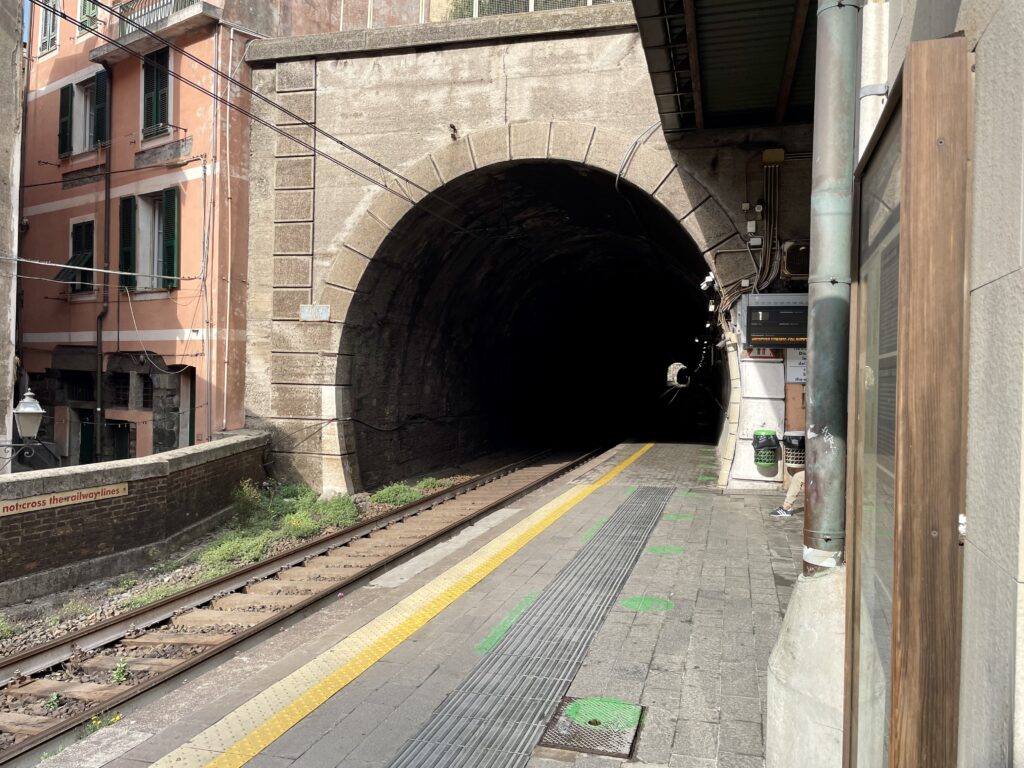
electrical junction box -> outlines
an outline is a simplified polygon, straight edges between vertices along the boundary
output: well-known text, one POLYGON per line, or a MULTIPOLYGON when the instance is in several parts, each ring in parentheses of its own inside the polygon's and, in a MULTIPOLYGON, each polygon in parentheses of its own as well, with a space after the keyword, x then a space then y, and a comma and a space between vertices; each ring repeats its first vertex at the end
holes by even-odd
POLYGON ((752 294, 748 293, 741 296, 738 318, 744 347, 790 348, 802 348, 807 346, 807 324, 808 304, 807 293, 752 294))

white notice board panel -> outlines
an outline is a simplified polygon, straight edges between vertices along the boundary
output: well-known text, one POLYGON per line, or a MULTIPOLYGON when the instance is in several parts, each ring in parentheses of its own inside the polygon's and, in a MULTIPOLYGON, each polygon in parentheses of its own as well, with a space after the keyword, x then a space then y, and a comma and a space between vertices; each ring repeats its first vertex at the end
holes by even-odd
POLYGON ((806 348, 794 348, 785 350, 786 383, 806 383, 807 379, 806 369, 807 367, 807 352, 806 348))

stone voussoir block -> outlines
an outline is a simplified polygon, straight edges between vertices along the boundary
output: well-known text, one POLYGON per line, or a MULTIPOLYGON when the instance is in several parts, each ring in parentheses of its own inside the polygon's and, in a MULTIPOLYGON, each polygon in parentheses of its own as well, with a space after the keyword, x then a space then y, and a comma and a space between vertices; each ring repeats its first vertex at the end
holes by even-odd
POLYGON ((501 125, 474 132, 467 137, 471 147, 476 166, 480 168, 493 164, 505 162, 511 159, 509 137, 509 125, 501 125))
POLYGON ((331 310, 331 318, 338 321, 344 321, 348 313, 349 308, 354 297, 354 292, 350 289, 329 284, 325 284, 318 297, 318 302, 330 306, 331 310))
POLYGON ((381 222, 370 216, 363 216, 350 234, 345 239, 344 245, 361 255, 371 258, 390 231, 381 222))
POLYGON ((468 139, 463 138, 452 142, 445 146, 431 153, 438 172, 442 180, 447 183, 475 169, 468 139))
POLYGON ((549 122, 523 122, 510 124, 510 146, 512 159, 521 159, 548 158, 548 143, 551 125, 549 122))
POLYGON ((714 198, 710 197, 686 216, 681 221, 684 228, 694 241, 701 253, 705 253, 737 233, 735 224, 714 198))
POLYGON ((595 131, 595 126, 561 121, 552 121, 548 151, 549 157, 582 163, 586 157, 595 131))
POLYGON ((429 155, 415 162, 406 169, 403 174, 412 184, 407 184, 410 196, 417 201, 438 188, 442 183, 432 159, 429 155))
POLYGON ((673 171, 675 164, 667 149, 657 149, 641 144, 628 161, 624 175, 625 179, 647 192, 652 193, 666 180, 673 171))
POLYGON ((369 263, 367 258, 347 247, 343 247, 336 256, 326 278, 327 283, 353 290, 357 289, 360 281, 369 263))
POLYGON ((597 128, 594 133, 585 161, 590 165, 601 168, 614 174, 618 172, 623 159, 633 143, 634 137, 611 129, 597 128))
POLYGON ((388 183, 388 188, 394 190, 394 192, 382 190, 376 194, 367 211, 390 228, 396 226, 403 216, 412 208, 412 204, 398 195, 409 197, 408 192, 402 186, 395 182, 388 183))
POLYGON ((655 198, 671 212, 676 220, 680 220, 709 197, 708 191, 691 175, 677 166, 662 183, 655 193, 655 198))

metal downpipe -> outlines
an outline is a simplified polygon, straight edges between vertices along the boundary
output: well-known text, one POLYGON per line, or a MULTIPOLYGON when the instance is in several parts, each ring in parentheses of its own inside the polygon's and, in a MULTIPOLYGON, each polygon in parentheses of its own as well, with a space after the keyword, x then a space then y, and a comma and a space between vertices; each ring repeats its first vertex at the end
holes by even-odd
POLYGON ((860 0, 819 0, 818 8, 811 196, 807 413, 807 500, 804 527, 804 572, 808 574, 842 565, 845 540, 848 355, 849 348, 853 174, 856 161, 856 127, 859 72, 860 0))

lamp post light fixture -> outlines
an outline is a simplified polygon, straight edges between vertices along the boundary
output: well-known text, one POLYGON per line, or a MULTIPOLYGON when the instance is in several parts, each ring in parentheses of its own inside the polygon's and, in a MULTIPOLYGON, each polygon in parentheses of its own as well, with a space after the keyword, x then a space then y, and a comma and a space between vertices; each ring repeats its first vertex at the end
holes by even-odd
POLYGON ((52 453, 47 446, 39 441, 37 437, 45 411, 36 399, 34 394, 29 388, 13 411, 14 420, 19 434, 23 442, 19 443, 0 444, 0 456, 7 460, 0 467, 0 471, 5 469, 19 456, 30 458, 35 455, 36 446, 40 446, 60 463, 59 458, 52 453))

